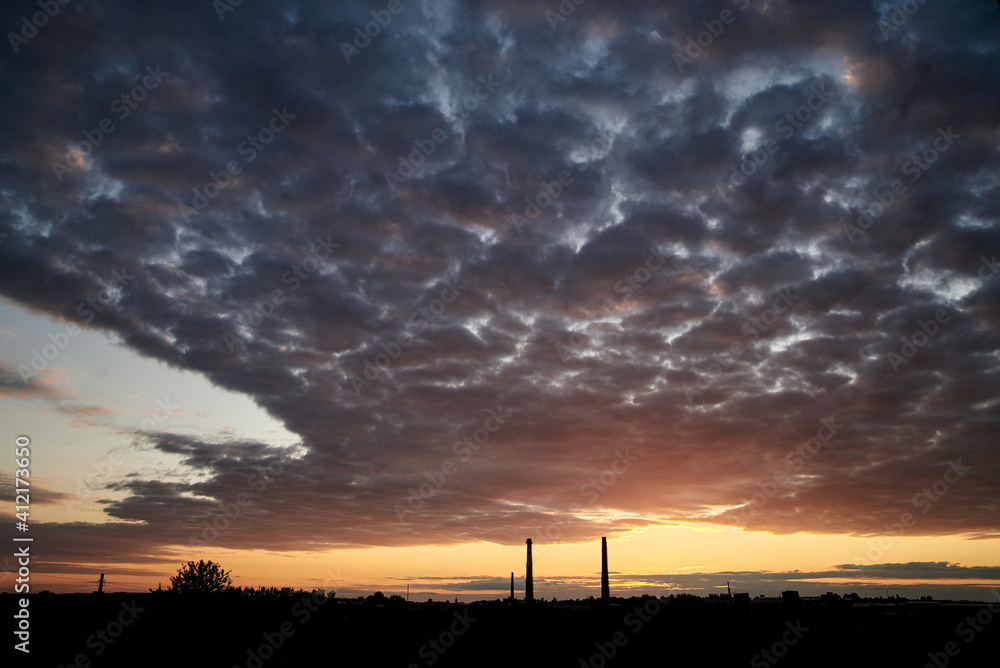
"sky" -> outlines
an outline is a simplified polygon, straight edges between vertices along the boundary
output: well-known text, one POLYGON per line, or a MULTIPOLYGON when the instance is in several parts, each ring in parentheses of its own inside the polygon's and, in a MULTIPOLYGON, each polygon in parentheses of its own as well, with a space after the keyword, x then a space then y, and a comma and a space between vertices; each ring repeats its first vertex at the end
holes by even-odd
MULTIPOLYGON (((414 598, 493 599, 524 588, 526 538, 533 539, 536 597, 599 596, 600 537, 608 537, 613 594, 735 591, 927 595, 985 600, 1000 586, 1000 123, 1000 11, 994 2, 620 1, 139 2, 78 0, 53 6, 18 0, 0 12, 0 427, 4 535, 31 536, 33 589, 90 592, 103 572, 110 590, 141 591, 163 584, 188 560, 215 559, 243 586, 326 587, 342 595, 406 592, 414 598), (15 528, 15 446, 18 437, 30 439, 29 531, 15 528)), ((15 565, 6 553, 0 586, 13 590, 15 565)))

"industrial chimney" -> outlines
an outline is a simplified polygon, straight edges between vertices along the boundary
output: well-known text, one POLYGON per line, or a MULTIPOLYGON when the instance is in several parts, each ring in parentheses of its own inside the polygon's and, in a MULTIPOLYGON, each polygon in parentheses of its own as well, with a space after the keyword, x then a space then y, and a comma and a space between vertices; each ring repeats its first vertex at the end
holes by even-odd
POLYGON ((511 572, 510 587, 510 600, 512 603, 515 599, 514 582, 514 572, 511 572))
POLYGON ((607 541, 606 537, 602 537, 602 569, 601 592, 602 601, 608 602, 610 597, 609 584, 608 559, 607 556, 607 541))
POLYGON ((527 550, 526 572, 525 591, 525 601, 530 604, 534 602, 533 589, 533 580, 532 557, 531 551, 532 545, 532 541, 530 538, 526 540, 527 550))

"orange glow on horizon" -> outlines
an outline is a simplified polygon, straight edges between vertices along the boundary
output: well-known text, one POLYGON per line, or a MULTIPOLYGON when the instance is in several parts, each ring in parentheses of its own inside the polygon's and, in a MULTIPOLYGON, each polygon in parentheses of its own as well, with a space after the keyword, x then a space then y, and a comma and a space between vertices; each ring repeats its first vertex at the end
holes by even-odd
MULTIPOLYGON (((88 564, 78 572, 47 574, 41 563, 33 573, 32 591, 90 591, 96 588, 97 574, 106 572, 109 591, 142 591, 169 586, 169 579, 186 560, 211 559, 232 572, 233 585, 332 589, 339 596, 369 595, 378 589, 387 595, 419 592, 437 598, 489 599, 508 596, 510 572, 515 572, 515 590, 523 594, 525 547, 481 542, 443 546, 387 547, 344 549, 317 552, 214 549, 196 555, 186 548, 176 548, 173 558, 155 564, 88 564)), ((864 555, 871 538, 805 534, 779 535, 743 531, 737 528, 708 525, 647 528, 609 537, 608 544, 612 589, 624 595, 665 591, 692 591, 683 578, 720 574, 699 590, 716 590, 730 580, 735 590, 753 589, 752 594, 776 595, 778 584, 763 590, 753 577, 768 579, 772 573, 788 582, 857 586, 914 586, 940 584, 985 587, 1000 583, 986 578, 913 579, 885 577, 885 573, 856 574, 849 571, 840 576, 835 567, 839 564, 873 565, 855 558, 864 555)), ((590 542, 552 545, 533 543, 533 555, 536 597, 549 598, 600 596, 600 540, 590 542)), ((994 561, 999 540, 961 540, 951 537, 912 537, 899 539, 878 563, 929 562, 942 552, 956 555, 962 566, 988 566, 994 561)))

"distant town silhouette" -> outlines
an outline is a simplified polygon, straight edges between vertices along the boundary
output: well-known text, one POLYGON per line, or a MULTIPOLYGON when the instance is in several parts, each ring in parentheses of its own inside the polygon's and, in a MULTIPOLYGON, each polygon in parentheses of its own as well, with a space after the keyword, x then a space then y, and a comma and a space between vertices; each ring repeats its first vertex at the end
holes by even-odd
MULTIPOLYGON (((445 600, 411 601, 399 594, 338 597, 333 591, 270 587, 231 587, 227 572, 211 562, 187 563, 171 581, 172 587, 141 594, 104 592, 104 574, 93 594, 30 594, 34 636, 28 665, 88 668, 92 666, 222 666, 236 668, 325 665, 370 666, 563 666, 579 668, 662 665, 751 666, 993 666, 1000 643, 994 618, 1000 613, 1000 593, 993 589, 991 601, 937 601, 926 595, 914 601, 900 596, 864 597, 852 592, 804 596, 793 590, 758 595, 730 590, 702 597, 680 592, 612 596, 607 538, 601 538, 600 596, 566 600, 536 598, 531 539, 527 539, 523 600, 515 597, 515 573, 510 574, 510 596, 468 603, 445 600)), ((2 594, 6 610, 14 610, 15 595, 2 594)))

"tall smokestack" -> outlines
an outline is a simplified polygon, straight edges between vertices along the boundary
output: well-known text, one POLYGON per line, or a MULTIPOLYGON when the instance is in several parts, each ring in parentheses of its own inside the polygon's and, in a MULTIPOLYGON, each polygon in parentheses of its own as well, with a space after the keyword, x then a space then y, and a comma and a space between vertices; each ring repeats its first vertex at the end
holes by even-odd
POLYGON ((510 589, 510 601, 514 601, 515 599, 514 582, 514 572, 511 572, 510 589))
POLYGON ((602 537, 602 569, 601 592, 602 601, 607 602, 610 598, 608 565, 607 550, 607 541, 606 537, 602 537))
POLYGON ((527 550, 526 572, 525 587, 525 601, 530 604, 534 602, 533 589, 533 580, 532 557, 531 549, 532 545, 532 541, 530 538, 526 540, 527 550))

